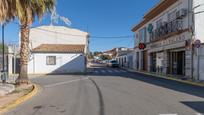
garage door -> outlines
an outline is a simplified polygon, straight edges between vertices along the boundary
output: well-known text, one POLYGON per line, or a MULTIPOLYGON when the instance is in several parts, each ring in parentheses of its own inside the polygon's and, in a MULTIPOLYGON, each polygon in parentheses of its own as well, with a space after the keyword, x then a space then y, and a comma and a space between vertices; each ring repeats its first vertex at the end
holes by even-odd
POLYGON ((201 56, 200 59, 200 64, 199 62, 200 66, 200 67, 199 75, 200 73, 199 77, 200 75, 200 80, 204 80, 204 68, 203 70, 204 66, 204 56, 201 56))

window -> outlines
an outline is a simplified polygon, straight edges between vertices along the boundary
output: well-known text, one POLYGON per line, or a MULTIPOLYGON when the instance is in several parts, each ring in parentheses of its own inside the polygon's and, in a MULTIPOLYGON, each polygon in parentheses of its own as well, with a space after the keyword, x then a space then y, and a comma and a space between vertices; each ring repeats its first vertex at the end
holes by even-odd
POLYGON ((56 56, 47 56, 46 59, 46 64, 49 65, 56 65, 56 56))
POLYGON ((137 31, 135 34, 135 47, 139 45, 139 33, 137 31))
POLYGON ((141 43, 145 43, 146 41, 146 27, 140 30, 139 31, 139 38, 141 43))

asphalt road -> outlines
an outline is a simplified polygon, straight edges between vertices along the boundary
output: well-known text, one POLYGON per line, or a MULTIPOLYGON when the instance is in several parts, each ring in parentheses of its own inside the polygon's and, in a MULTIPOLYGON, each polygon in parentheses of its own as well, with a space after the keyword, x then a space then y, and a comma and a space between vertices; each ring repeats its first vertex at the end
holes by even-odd
POLYGON ((180 83, 173 81, 169 81, 164 79, 156 78, 137 73, 133 73, 118 69, 102 67, 95 67, 91 73, 87 75, 52 75, 40 77, 32 79, 32 81, 40 85, 41 89, 39 94, 28 101, 7 113, 7 115, 161 115, 165 114, 180 115, 201 115, 197 113, 204 113, 204 88, 198 87, 193 86, 180 83))

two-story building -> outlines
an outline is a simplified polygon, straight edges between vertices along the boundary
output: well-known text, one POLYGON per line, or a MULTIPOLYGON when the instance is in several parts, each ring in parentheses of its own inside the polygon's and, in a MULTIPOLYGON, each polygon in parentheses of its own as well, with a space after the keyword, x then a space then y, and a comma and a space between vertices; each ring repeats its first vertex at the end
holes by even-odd
POLYGON ((194 40, 198 39, 204 42, 204 21, 203 23, 204 17, 204 13, 202 13, 204 10, 204 0, 161 0, 158 4, 145 14, 142 21, 131 29, 135 34, 134 65, 134 69, 139 70, 150 72, 154 72, 164 74, 176 75, 185 77, 190 78, 195 77, 194 63, 193 59, 195 51, 193 46, 194 40), (139 49, 139 43, 144 43, 147 47, 144 49, 139 49))

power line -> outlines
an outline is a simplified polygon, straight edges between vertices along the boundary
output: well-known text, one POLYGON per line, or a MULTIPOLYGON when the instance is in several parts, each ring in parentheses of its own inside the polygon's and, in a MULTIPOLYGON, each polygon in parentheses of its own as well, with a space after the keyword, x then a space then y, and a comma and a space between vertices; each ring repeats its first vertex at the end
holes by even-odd
POLYGON ((133 36, 134 35, 130 35, 126 36, 91 36, 91 38, 132 38, 133 36))
MULTIPOLYGON (((118 38, 118 39, 123 38, 133 38, 134 36, 135 35, 131 35, 117 36, 91 36, 90 34, 89 38, 100 39, 98 38, 105 39, 118 38)), ((42 31, 52 32, 50 33, 56 33, 69 36, 83 37, 86 37, 82 35, 77 35, 65 33, 53 31, 52 30, 48 30, 40 28, 34 28, 42 31)), ((14 23, 14 24, 18 24, 19 26, 19 23, 15 22, 14 23)))

